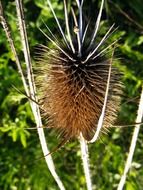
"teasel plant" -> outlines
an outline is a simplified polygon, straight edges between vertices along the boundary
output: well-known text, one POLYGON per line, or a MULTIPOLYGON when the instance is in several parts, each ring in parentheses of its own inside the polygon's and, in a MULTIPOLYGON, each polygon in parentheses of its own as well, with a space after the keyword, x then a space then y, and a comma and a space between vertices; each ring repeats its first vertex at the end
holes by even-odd
MULTIPOLYGON (((43 154, 48 167, 60 190, 66 189, 57 173, 52 158, 52 154, 54 153, 71 139, 75 138, 79 139, 81 151, 83 167, 86 180, 87 189, 92 190, 93 186, 91 176, 89 160, 88 143, 96 143, 102 134, 107 133, 109 128, 113 126, 120 106, 120 101, 122 94, 121 74, 114 65, 114 52, 116 49, 117 40, 108 45, 106 43, 110 37, 117 30, 114 23, 101 39, 97 40, 98 34, 101 26, 101 19, 105 0, 101 0, 100 7, 94 27, 92 31, 90 27, 90 22, 86 23, 84 19, 84 11, 83 13, 84 0, 75 0, 77 11, 75 8, 68 9, 68 2, 63 0, 65 21, 65 28, 64 30, 53 8, 51 1, 46 0, 57 25, 59 35, 54 35, 48 25, 49 24, 43 22, 47 32, 39 28, 40 32, 45 36, 45 39, 51 42, 52 46, 40 45, 36 56, 35 77, 31 60, 23 8, 22 0, 15 0, 17 13, 18 23, 26 66, 26 73, 22 68, 21 63, 16 51, 9 26, 5 17, 1 1, 0 2, 0 20, 4 30, 11 49, 14 55, 18 70, 22 80, 25 91, 25 96, 28 98, 35 121, 43 154), (60 136, 61 141, 54 149, 50 151, 44 135, 44 128, 41 119, 46 120, 46 126, 54 129, 60 136)), ((142 91, 135 124, 135 128, 132 139, 131 144, 124 171, 117 190, 122 190, 124 186, 127 174, 131 165, 142 120, 143 93, 142 91)))

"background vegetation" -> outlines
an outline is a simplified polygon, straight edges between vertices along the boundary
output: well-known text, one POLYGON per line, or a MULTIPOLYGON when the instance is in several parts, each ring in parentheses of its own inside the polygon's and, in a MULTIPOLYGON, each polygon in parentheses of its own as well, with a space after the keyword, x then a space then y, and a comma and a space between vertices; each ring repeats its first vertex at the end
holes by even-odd
MULTIPOLYGON (((22 83, 16 67, 15 60, 12 54, 6 39, 4 31, 0 27, 0 190, 54 190, 58 189, 53 179, 46 166, 44 159, 35 160, 42 156, 41 148, 36 130, 31 130, 25 129, 31 127, 35 127, 35 125, 28 101, 25 97, 14 89, 13 85, 18 89, 23 90, 22 83)), ((110 39, 112 41, 120 38, 118 50, 115 55, 122 60, 116 64, 123 73, 123 83, 125 84, 124 95, 122 100, 122 104, 117 123, 126 124, 134 123, 140 94, 143 74, 143 17, 142 15, 143 11, 142 0, 121 1, 119 0, 107 0, 105 5, 104 12, 102 19, 103 26, 100 32, 104 33, 106 29, 114 23, 119 27, 117 31, 110 39)), ((120 178, 120 174, 122 174, 125 160, 127 155, 131 138, 133 127, 112 129, 108 135, 104 136, 96 143, 89 145, 90 155, 90 162, 92 174, 92 180, 98 190, 112 190, 116 189, 120 178)), ((86 188, 81 162, 79 145, 78 141, 74 140, 67 144, 60 150, 52 155, 56 164, 57 171, 64 183, 65 187, 69 190, 85 190, 86 188)), ((47 43, 45 38, 39 31, 37 26, 43 26, 41 19, 45 21, 54 33, 56 33, 56 25, 47 5, 45 0, 24 0, 24 7, 27 26, 27 30, 31 49, 31 55, 34 65, 35 47, 39 44, 43 44, 47 43)), ((142 190, 143 184, 143 141, 143 130, 141 129, 132 166, 126 182, 125 190, 142 190)), ((3 0, 4 10, 10 26, 12 30, 13 37, 19 55, 22 61, 24 60, 21 50, 20 40, 15 9, 15 1, 3 0)), ((84 9, 86 18, 91 17, 95 20, 100 1, 94 0, 85 0, 84 9)), ((45 131, 48 144, 50 148, 55 147, 58 142, 58 137, 47 128, 45 131)), ((62 0, 52 0, 53 5, 58 17, 62 22, 64 17, 62 0)))

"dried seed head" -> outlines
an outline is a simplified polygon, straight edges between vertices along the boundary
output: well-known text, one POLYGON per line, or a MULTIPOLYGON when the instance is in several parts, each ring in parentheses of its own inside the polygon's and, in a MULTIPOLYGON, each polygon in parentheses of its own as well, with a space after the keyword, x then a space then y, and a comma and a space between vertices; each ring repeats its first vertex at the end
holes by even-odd
MULTIPOLYGON (((100 115, 101 115, 104 102, 107 83, 111 61, 110 58, 103 55, 110 46, 104 49, 101 47, 110 34, 113 27, 113 25, 98 44, 94 43, 99 24, 97 23, 90 42, 88 44, 85 38, 85 34, 80 33, 81 21, 79 21, 79 28, 74 14, 73 15, 77 29, 75 35, 77 35, 77 40, 71 40, 76 37, 70 35, 66 6, 65 3, 65 19, 69 38, 68 40, 64 37, 65 45, 58 45, 64 43, 56 42, 44 33, 44 34, 56 47, 50 51, 48 47, 43 46, 41 55, 38 59, 39 67, 38 80, 40 95, 40 97, 44 111, 43 115, 47 119, 48 123, 47 122, 48 127, 52 127, 58 129, 64 139, 69 139, 73 137, 78 137, 82 133, 83 137, 88 141, 92 139, 96 130, 100 115), (66 45, 69 40, 68 46, 66 45)), ((102 131, 103 131, 107 128, 111 127, 116 117, 120 101, 120 76, 113 66, 110 78, 110 83, 106 108, 102 131)), ((99 22, 101 17, 101 7, 100 10, 97 21, 99 22)), ((62 28, 59 28, 59 29, 63 37, 62 28)), ((87 32, 87 27, 85 27, 85 32, 87 32)), ((80 15, 79 18, 83 18, 80 15)), ((80 14, 82 14, 80 9, 80 14)))

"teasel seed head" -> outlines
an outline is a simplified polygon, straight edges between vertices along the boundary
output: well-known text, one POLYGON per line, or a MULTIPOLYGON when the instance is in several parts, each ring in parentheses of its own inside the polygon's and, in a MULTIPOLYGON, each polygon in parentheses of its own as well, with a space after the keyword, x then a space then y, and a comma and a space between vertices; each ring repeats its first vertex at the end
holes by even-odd
POLYGON ((113 31, 114 25, 112 25, 97 45, 96 40, 103 8, 104 0, 102 0, 95 27, 92 34, 88 33, 88 23, 84 28, 83 23, 83 1, 76 0, 79 12, 79 18, 77 19, 74 11, 72 8, 72 13, 75 27, 71 28, 69 22, 66 0, 64 0, 65 23, 67 35, 65 35, 49 0, 47 1, 59 28, 60 33, 63 40, 58 39, 52 34, 51 30, 47 27, 49 34, 49 36, 40 29, 43 34, 53 43, 54 47, 51 50, 48 46, 41 45, 41 55, 37 58, 38 66, 38 74, 37 79, 38 83, 39 95, 42 106, 43 116, 47 121, 47 126, 52 127, 59 130, 61 135, 64 139, 68 140, 74 137, 78 137, 81 133, 85 139, 85 140, 90 141, 93 137, 96 131, 100 117, 103 112, 103 107, 105 107, 104 119, 103 119, 101 131, 104 132, 113 125, 119 108, 121 90, 120 75, 116 68, 111 64, 114 62, 113 53, 108 53, 105 55, 108 49, 112 49, 111 52, 114 51, 112 47, 116 43, 114 42, 106 47, 103 46, 113 31), (107 96, 107 101, 105 101, 105 96, 107 96))

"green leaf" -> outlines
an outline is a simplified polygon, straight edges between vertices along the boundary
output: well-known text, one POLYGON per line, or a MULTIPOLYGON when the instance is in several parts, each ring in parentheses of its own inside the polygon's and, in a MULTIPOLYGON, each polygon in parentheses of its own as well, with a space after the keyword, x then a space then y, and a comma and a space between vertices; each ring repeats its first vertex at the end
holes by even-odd
POLYGON ((16 128, 12 130, 12 138, 14 142, 16 142, 18 135, 18 130, 16 128))
POLYGON ((135 188, 135 184, 132 182, 126 182, 126 190, 138 190, 135 188))
POLYGON ((20 135, 20 139, 23 146, 25 149, 27 147, 26 134, 23 132, 21 132, 20 135))

